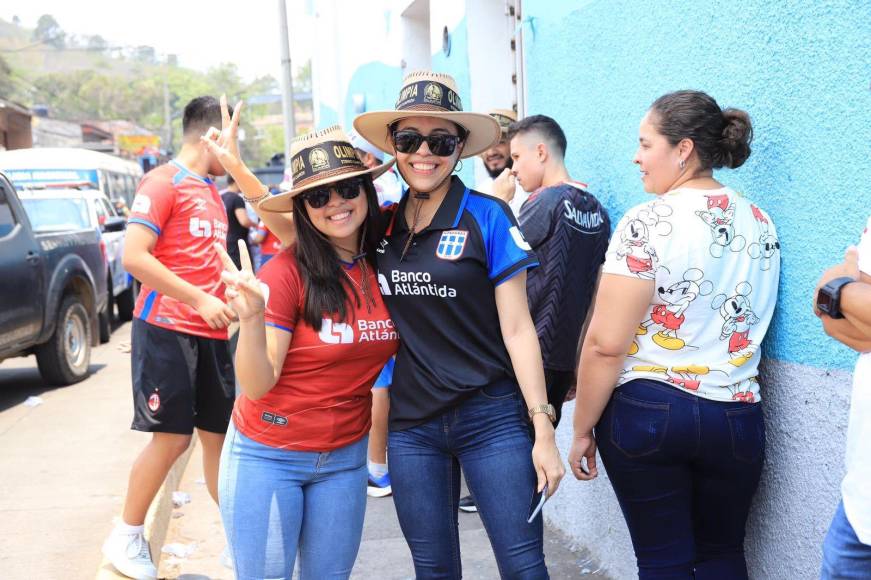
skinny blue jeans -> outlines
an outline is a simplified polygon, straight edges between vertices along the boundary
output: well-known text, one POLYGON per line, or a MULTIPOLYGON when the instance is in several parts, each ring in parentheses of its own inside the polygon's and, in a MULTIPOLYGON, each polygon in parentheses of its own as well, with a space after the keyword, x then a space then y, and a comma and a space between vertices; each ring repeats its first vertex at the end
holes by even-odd
POLYGON ((530 525, 527 519, 537 480, 531 457, 532 445, 520 392, 515 382, 507 381, 486 386, 469 399, 430 421, 414 427, 389 432, 388 453, 394 501, 401 528, 411 551, 417 580, 462 578, 458 524, 461 466, 470 490, 474 497, 496 558, 501 577, 509 579, 537 580, 549 578, 544 561, 542 516, 537 517, 530 525))
POLYGON ((220 510, 238 580, 291 579, 298 552, 300 580, 348 579, 360 546, 366 503, 367 470, 366 465, 368 437, 349 445, 330 452, 309 452, 280 449, 261 444, 239 433, 231 422, 222 452, 219 479, 220 510))

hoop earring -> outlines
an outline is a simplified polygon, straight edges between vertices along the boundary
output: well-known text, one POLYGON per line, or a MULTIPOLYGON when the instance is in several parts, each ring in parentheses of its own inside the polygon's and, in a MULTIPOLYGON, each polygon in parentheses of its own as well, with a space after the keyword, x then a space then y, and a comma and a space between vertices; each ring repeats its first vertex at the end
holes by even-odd
POLYGON ((681 159, 679 161, 679 168, 682 170, 684 170, 686 166, 686 164, 685 160, 681 159))
POLYGON ((459 159, 457 165, 455 165, 454 171, 456 171, 457 172, 462 171, 463 167, 462 159, 459 159))

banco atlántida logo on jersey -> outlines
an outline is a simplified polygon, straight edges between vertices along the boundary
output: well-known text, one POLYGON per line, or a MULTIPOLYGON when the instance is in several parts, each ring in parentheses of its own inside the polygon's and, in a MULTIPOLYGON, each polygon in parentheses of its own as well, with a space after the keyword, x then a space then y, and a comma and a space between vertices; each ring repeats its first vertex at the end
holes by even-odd
POLYGON ((457 296, 457 292, 455 288, 442 284, 433 281, 431 273, 410 271, 391 270, 389 281, 393 284, 392 291, 387 282, 387 278, 379 272, 379 285, 382 289, 382 294, 390 295, 429 296, 445 298, 453 298, 457 296), (384 292, 386 286, 388 291, 384 292))
POLYGON ((201 238, 213 238, 222 240, 226 240, 228 228, 227 224, 218 219, 209 220, 207 218, 193 217, 189 219, 189 232, 191 236, 201 238))
POLYGON ((324 318, 318 335, 321 341, 326 344, 349 344, 381 341, 398 340, 398 335, 392 320, 374 320, 358 319, 352 324, 341 322, 336 322, 330 319, 324 318))

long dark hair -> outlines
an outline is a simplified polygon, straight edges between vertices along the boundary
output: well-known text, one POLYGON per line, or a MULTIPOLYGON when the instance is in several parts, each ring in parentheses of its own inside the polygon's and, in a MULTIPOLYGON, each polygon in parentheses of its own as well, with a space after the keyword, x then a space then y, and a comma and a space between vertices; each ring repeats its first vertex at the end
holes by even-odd
MULTIPOLYGON (((343 270, 344 266, 336 250, 327 237, 314 226, 308 215, 302 195, 298 195, 293 198, 294 218, 297 235, 297 241, 294 248, 295 255, 304 284, 305 302, 303 309, 303 320, 316 330, 320 331, 324 313, 337 313, 343 323, 347 317, 349 300, 353 299, 359 308, 361 297, 343 270)), ((377 195, 371 176, 365 174, 362 179, 367 205, 367 215, 362 226, 362 237, 358 260, 362 262, 364 289, 368 283, 368 267, 374 267, 375 250, 384 231, 377 195)), ((364 295, 363 300, 370 299, 364 295)))

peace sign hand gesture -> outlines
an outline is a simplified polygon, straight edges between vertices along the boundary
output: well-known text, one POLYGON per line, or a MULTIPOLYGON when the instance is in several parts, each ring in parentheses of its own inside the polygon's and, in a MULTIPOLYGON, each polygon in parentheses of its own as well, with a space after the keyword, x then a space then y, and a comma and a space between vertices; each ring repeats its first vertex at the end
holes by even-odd
POLYGON ((243 240, 239 240, 239 248, 242 270, 238 269, 222 245, 218 243, 213 244, 225 268, 220 277, 227 287, 226 296, 229 305, 235 312, 241 322, 262 315, 265 309, 266 298, 259 282, 255 277, 250 256, 243 240))
POLYGON ((229 112, 226 95, 221 95, 220 100, 222 119, 222 126, 220 131, 213 127, 200 139, 215 156, 227 172, 235 177, 240 167, 244 165, 239 152, 238 139, 238 130, 243 102, 239 101, 234 108, 232 118, 229 112))

